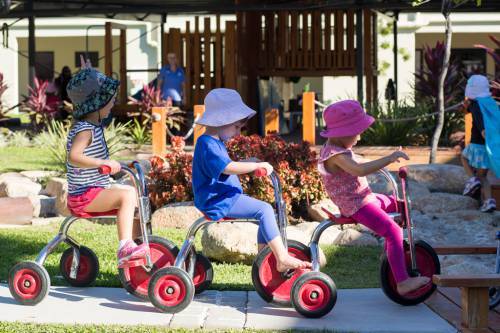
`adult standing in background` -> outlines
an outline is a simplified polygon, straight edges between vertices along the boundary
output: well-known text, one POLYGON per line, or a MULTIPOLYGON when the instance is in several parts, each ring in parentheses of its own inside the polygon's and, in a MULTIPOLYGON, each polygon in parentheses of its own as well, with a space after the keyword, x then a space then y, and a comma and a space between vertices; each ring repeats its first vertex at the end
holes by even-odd
POLYGON ((72 78, 72 74, 71 70, 68 66, 64 66, 59 76, 56 78, 55 83, 59 91, 59 97, 64 101, 71 103, 71 101, 67 94, 66 87, 71 79, 72 78))
POLYGON ((158 86, 161 90, 162 94, 162 98, 166 100, 170 96, 172 100, 173 106, 181 106, 184 102, 184 86, 185 78, 184 71, 178 64, 177 57, 175 53, 168 53, 167 57, 168 65, 162 67, 158 76, 158 86))

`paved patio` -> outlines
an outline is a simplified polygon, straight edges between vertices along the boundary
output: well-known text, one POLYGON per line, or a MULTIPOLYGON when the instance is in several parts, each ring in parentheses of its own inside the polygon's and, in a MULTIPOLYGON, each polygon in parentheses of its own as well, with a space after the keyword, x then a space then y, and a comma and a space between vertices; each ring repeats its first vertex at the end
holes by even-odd
POLYGON ((46 299, 36 306, 32 307, 19 305, 11 296, 7 285, 0 284, 0 321, 16 321, 27 322, 71 324, 75 323, 84 324, 154 325, 170 327, 218 329, 231 328, 275 329, 332 330, 343 332, 418 332, 447 333, 456 332, 456 329, 423 304, 415 307, 403 307, 389 301, 379 289, 367 289, 339 290, 337 304, 331 313, 321 319, 308 319, 301 316, 292 309, 273 307, 261 300, 255 292, 235 291, 207 291, 196 297, 190 306, 182 312, 175 315, 160 313, 148 302, 140 301, 119 288, 92 288, 52 287, 46 299))

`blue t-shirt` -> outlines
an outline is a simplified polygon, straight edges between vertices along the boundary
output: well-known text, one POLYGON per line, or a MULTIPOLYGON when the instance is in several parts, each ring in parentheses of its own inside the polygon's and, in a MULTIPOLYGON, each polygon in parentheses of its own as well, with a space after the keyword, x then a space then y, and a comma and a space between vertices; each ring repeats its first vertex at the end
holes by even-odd
POLYGON ((226 175, 222 173, 228 164, 232 161, 229 156, 224 143, 220 140, 208 135, 203 135, 198 138, 194 154, 192 169, 192 182, 195 206, 213 220, 218 220, 226 216, 239 196, 243 191, 239 179, 237 175, 226 175))
POLYGON ((184 70, 180 67, 177 67, 176 71, 171 71, 169 66, 165 66, 160 69, 159 77, 163 80, 161 89, 163 100, 170 96, 174 102, 182 102, 182 84, 185 80, 184 70))

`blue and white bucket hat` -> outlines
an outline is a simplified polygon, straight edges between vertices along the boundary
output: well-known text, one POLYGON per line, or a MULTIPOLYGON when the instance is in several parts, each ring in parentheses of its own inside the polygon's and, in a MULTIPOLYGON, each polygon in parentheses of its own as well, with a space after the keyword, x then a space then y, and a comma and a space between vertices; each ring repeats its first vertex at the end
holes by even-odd
POLYGON ((232 89, 222 88, 218 88, 210 91, 204 99, 205 111, 201 117, 196 122, 196 124, 213 127, 219 127, 231 124, 244 119, 248 119, 254 116, 256 112, 245 104, 238 92, 232 89))
POLYGON ((82 118, 86 115, 98 111, 106 105, 116 93, 120 82, 104 75, 104 74, 93 68, 86 68, 79 71, 69 82, 66 89, 69 97, 74 105, 73 115, 77 120, 82 118))
POLYGON ((489 81, 487 77, 482 75, 473 75, 468 79, 465 91, 465 97, 472 99, 487 97, 491 96, 490 89, 489 81))

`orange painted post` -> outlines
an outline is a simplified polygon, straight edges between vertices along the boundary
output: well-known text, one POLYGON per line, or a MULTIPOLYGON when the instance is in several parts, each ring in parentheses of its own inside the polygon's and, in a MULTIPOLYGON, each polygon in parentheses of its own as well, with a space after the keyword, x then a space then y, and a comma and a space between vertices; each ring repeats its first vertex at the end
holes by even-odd
POLYGON ((166 138, 167 134, 166 129, 166 115, 167 111, 166 107, 152 107, 152 117, 153 121, 152 126, 152 141, 153 155, 158 155, 162 156, 166 154, 166 138))
MULTIPOLYGON (((195 125, 194 132, 194 139, 193 144, 195 147, 198 137, 200 136, 205 132, 205 128, 203 126, 199 125, 195 125)), ((205 106, 203 105, 194 105, 194 119, 195 119, 199 116, 201 117, 205 110, 205 106)))
POLYGON ((466 113, 465 116, 464 121, 465 119, 465 145, 467 145, 470 143, 471 139, 472 121, 473 123, 472 114, 473 113, 466 113))
POLYGON ((279 114, 278 109, 274 108, 266 110, 265 117, 265 129, 264 134, 267 135, 267 134, 272 132, 279 133, 279 114))
POLYGON ((309 142, 313 146, 315 143, 315 107, 314 103, 315 99, 315 92, 304 92, 302 101, 303 123, 303 141, 309 142))

